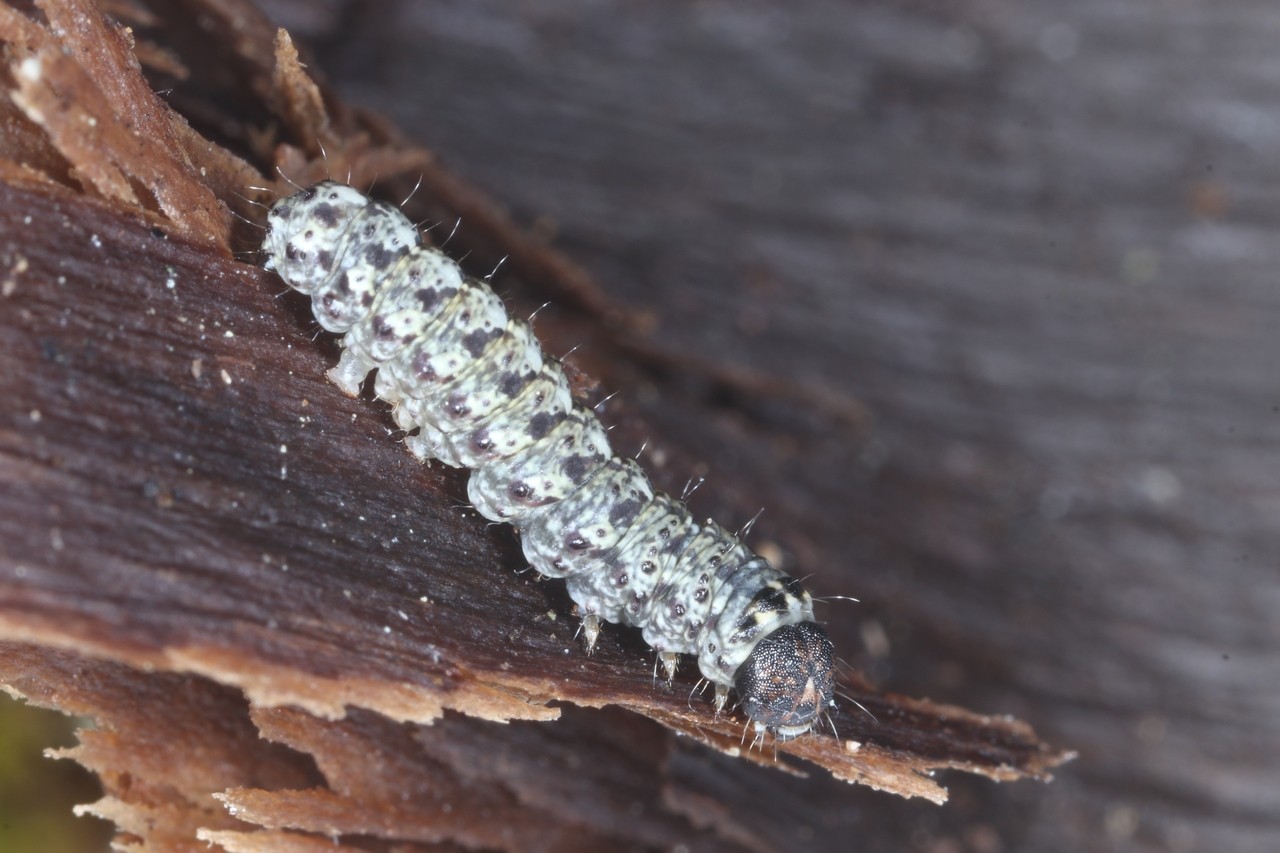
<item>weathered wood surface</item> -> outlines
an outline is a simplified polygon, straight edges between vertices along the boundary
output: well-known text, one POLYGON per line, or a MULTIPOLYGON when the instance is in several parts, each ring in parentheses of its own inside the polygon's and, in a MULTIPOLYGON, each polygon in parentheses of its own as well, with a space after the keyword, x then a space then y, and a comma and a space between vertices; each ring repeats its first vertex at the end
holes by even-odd
MULTIPOLYGON (((649 655, 633 632, 613 632, 591 660, 578 652, 564 589, 514 572, 522 564, 512 535, 461 512, 464 474, 414 465, 376 402, 345 399, 321 377, 334 352, 277 281, 228 255, 259 238, 209 198, 260 218, 240 196, 276 161, 297 181, 350 170, 358 183, 382 176, 384 192, 426 177, 414 211, 467 221, 458 243, 476 272, 509 253, 503 287, 517 307, 557 299, 538 324, 555 351, 584 339, 582 385, 631 389, 630 401, 611 408, 618 442, 653 440, 647 458, 661 485, 675 489, 698 467, 718 472, 694 506, 720 518, 748 517, 763 500, 777 508, 755 540, 828 591, 855 586, 830 548, 843 516, 799 462, 833 466, 891 498, 916 486, 859 465, 880 429, 855 399, 733 368, 642 333, 657 303, 636 312, 507 222, 496 208, 395 133, 320 96, 266 21, 235 1, 129 12, 134 38, 97 16, 89 2, 45 2, 30 16, 0 5, 0 31, 9 47, 0 228, 3 384, 0 598, 0 680, 31 700, 100 719, 75 756, 100 774, 114 798, 97 809, 161 849, 184 849, 198 833, 232 851, 343 843, 364 850, 379 839, 533 849, 690 845, 699 849, 821 849, 873 828, 882 808, 825 775, 802 781, 778 772, 796 756, 884 789, 938 801, 944 792, 924 771, 954 767, 1004 779, 1042 775, 1063 757, 1018 722, 871 690, 851 672, 845 686, 879 717, 874 721, 846 703, 836 721, 848 743, 811 737, 767 751, 739 749, 739 725, 686 698, 695 680, 686 672, 671 693, 652 686, 649 655), (569 713, 553 728, 479 721, 554 718, 549 702, 625 706, 667 727, 622 712, 569 713), (668 732, 686 733, 772 769, 720 757, 668 732), (184 120, 170 112, 132 67, 134 52, 184 120)), ((897 622, 830 614, 852 665, 887 677, 888 647, 858 655, 858 635, 902 639, 897 622)), ((897 824, 876 824, 897 841, 933 813, 895 805, 897 824)), ((858 559, 873 572, 880 540, 869 537, 858 559)), ((934 678, 927 693, 956 689, 934 678)))
POLYGON ((1257 0, 1226 5, 1034 0, 929 4, 880 1, 861 4, 544 3, 522 13, 497 3, 387 4, 376 14, 295 15, 275 4, 351 100, 383 110, 586 265, 612 298, 652 314, 654 347, 769 374, 861 404, 873 416, 865 433, 800 408, 664 372, 634 398, 665 436, 678 435, 711 470, 710 500, 768 507, 756 533, 789 549, 818 592, 860 595, 864 603, 825 611, 843 654, 883 685, 1021 717, 1082 754, 1051 786, 1006 787, 952 779, 953 806, 937 813, 852 792, 834 819, 869 849, 918 848, 1255 850, 1280 848, 1280 571, 1280 413, 1279 162, 1280 8, 1257 0), (730 474, 751 491, 727 498, 716 484, 730 474))

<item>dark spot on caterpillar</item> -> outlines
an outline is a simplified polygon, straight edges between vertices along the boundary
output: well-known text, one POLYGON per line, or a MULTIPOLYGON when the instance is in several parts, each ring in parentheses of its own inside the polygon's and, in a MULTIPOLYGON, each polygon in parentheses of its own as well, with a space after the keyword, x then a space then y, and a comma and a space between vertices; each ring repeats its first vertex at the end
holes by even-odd
POLYGON ((742 643, 747 641, 754 637, 760 631, 760 626, 756 621, 753 613, 749 613, 738 621, 735 627, 736 629, 731 638, 731 642, 736 643, 742 643))
POLYGON ((470 333, 463 338, 463 344, 467 351, 474 359, 483 354, 488 345, 502 335, 502 330, 477 330, 470 333))
POLYGON ((786 584, 770 584, 760 589, 752 598, 748 607, 748 614, 772 612, 784 612, 788 605, 788 598, 794 595, 786 584))
POLYGON ((546 436, 558 422, 554 415, 545 411, 538 413, 529 420, 529 434, 536 439, 540 439, 546 436))
POLYGON ((429 288, 422 288, 416 291, 416 296, 419 308, 425 312, 429 312, 435 308, 442 300, 442 294, 440 290, 429 288))
POLYGON ((499 381, 499 387, 502 394, 508 398, 514 398, 526 385, 525 377, 517 373, 512 372, 503 374, 499 381))
MULTIPOLYGON (((455 390, 447 396, 445 404, 445 410, 454 418, 459 418, 466 415, 470 410, 468 403, 469 396, 463 392, 455 390)), ((487 434, 487 430, 481 430, 480 432, 487 434)))
POLYGON ((592 463, 598 461, 593 457, 576 455, 565 460, 562 470, 570 480, 576 483, 585 479, 592 469, 592 463))
POLYGON ((615 527, 621 527, 624 522, 632 519, 639 514, 643 506, 642 502, 637 499, 633 498, 616 503, 610 510, 609 515, 609 522, 615 527))
POLYGON ((399 257, 399 253, 385 247, 380 244, 374 243, 366 248, 366 260, 375 270, 385 270, 399 257))
POLYGON ((320 204, 311 209, 310 214, 317 223, 327 229, 331 229, 336 227, 338 222, 338 215, 337 208, 330 204, 320 204))
POLYGON ((424 352, 415 357, 412 366, 413 375, 417 378, 426 382, 432 382, 437 379, 437 374, 431 362, 431 354, 424 352))

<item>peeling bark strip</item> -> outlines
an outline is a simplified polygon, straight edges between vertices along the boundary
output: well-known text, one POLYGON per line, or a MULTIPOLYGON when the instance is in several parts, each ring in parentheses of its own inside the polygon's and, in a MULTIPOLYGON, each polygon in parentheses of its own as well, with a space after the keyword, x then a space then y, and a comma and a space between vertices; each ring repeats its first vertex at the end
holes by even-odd
POLYGON ((581 611, 588 654, 594 648, 603 620, 638 626, 658 655, 670 685, 681 654, 695 654, 702 676, 714 686, 716 714, 724 709, 733 688, 759 739, 767 732, 786 739, 805 734, 834 705, 833 644, 814 618, 812 600, 799 581, 779 571, 716 523, 696 524, 684 503, 657 492, 636 461, 615 456, 597 414, 574 399, 559 361, 545 356, 528 323, 509 316, 500 297, 438 250, 422 244, 420 233, 397 207, 370 199, 351 187, 325 181, 277 202, 269 212, 265 267, 311 299, 315 318, 326 330, 343 335, 343 356, 328 377, 354 398, 371 371, 377 370, 376 393, 390 405, 415 457, 472 469, 467 495, 481 515, 519 529, 527 559, 544 576, 568 579, 568 590, 581 611))

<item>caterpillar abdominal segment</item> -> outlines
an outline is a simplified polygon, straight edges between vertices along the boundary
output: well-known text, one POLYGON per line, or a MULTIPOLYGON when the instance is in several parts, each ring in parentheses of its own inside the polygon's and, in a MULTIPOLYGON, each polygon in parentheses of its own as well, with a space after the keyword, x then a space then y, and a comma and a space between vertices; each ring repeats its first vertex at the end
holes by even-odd
POLYGON ((596 414, 574 401, 560 363, 544 355, 527 322, 509 316, 500 298, 485 283, 464 275, 454 261, 427 245, 399 208, 369 199, 350 186, 324 181, 277 202, 269 212, 265 267, 311 299, 318 323, 343 337, 344 350, 329 378, 353 396, 375 368, 375 393, 393 405, 397 424, 410 433, 409 448, 417 456, 471 469, 467 496, 482 516, 517 527, 527 561, 543 575, 563 578, 582 613, 589 648, 604 620, 638 626, 671 679, 679 654, 696 654, 701 674, 716 687, 716 711, 722 710, 732 688, 756 730, 787 738, 806 733, 833 702, 833 647, 824 629, 814 621, 811 598, 798 581, 783 574, 715 523, 697 524, 682 502, 655 490, 637 462, 614 455, 596 414))

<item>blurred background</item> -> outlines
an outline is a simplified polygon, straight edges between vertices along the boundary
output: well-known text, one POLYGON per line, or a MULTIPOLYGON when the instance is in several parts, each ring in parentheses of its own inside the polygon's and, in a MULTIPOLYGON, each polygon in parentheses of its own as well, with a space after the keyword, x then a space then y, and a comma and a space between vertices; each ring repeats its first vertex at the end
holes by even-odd
POLYGON ((0 850, 18 853, 79 853, 106 849, 112 833, 111 824, 93 817, 72 817, 73 805, 95 801, 101 794, 101 789, 95 777, 74 761, 47 759, 45 750, 74 746, 73 728, 77 721, 60 713, 31 707, 0 691, 0 850))

